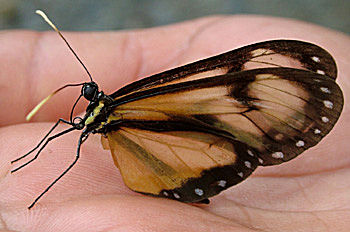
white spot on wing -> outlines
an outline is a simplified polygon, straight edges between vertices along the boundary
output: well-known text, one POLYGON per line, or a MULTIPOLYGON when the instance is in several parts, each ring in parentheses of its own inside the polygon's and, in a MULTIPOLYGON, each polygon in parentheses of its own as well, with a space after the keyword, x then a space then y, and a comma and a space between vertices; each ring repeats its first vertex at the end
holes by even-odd
POLYGON ((250 156, 254 157, 254 155, 252 151, 251 150, 247 150, 247 152, 250 156))
POLYGON ((176 193, 173 193, 173 195, 176 199, 180 199, 180 195, 176 193))
POLYGON ((258 158, 259 163, 262 164, 263 164, 263 160, 260 158, 258 158))
POLYGON ((317 70, 317 73, 320 74, 325 75, 325 72, 322 70, 317 70))
POLYGON ((243 162, 245 163, 245 165, 247 168, 251 168, 251 163, 248 161, 243 162))
POLYGON ((168 192, 164 191, 163 194, 165 196, 169 196, 168 192))
POLYGON ((320 87, 321 91, 327 93, 331 93, 331 91, 326 87, 320 87))
POLYGON ((322 132, 318 129, 315 129, 314 132, 316 134, 320 134, 322 132))
POLYGON ((272 152, 272 157, 278 159, 282 159, 284 156, 285 155, 281 152, 274 152, 273 154, 272 152))
POLYGON ((324 123, 325 123, 329 122, 329 118, 326 117, 324 116, 321 118, 324 123))
POLYGON ((332 109, 333 107, 333 103, 332 102, 328 100, 324 100, 323 102, 325 107, 328 108, 332 109))
POLYGON ((243 178, 243 174, 244 173, 241 172, 237 173, 238 175, 239 176, 242 178, 243 178))
POLYGON ((222 180, 218 181, 218 186, 225 188, 223 187, 225 187, 227 182, 225 180, 222 180))
POLYGON ((197 188, 196 187, 195 192, 198 196, 203 196, 204 192, 202 189, 197 188))
POLYGON ((299 140, 296 144, 297 147, 303 147, 305 144, 305 142, 301 140, 299 140))
POLYGON ((310 58, 312 59, 312 60, 318 63, 320 62, 320 58, 316 56, 314 56, 310 58))

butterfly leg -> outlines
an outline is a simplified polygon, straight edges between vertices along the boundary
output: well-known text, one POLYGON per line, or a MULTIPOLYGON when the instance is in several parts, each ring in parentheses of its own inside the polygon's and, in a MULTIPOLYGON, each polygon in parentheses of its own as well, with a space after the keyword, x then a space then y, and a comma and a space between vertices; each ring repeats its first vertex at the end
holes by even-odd
POLYGON ((47 141, 45 143, 37 153, 35 157, 34 158, 18 168, 15 169, 10 172, 12 173, 20 169, 30 163, 37 158, 42 149, 48 144, 48 142, 55 138, 56 138, 73 130, 75 130, 75 128, 73 127, 66 130, 48 138, 48 140, 47 138, 52 132, 61 122, 71 125, 74 125, 70 122, 62 119, 59 119, 55 124, 44 137, 38 144, 36 147, 35 147, 30 151, 24 155, 10 162, 12 164, 26 157, 40 147, 42 143, 47 139, 47 141))
POLYGON ((83 132, 80 137, 78 143, 76 155, 75 159, 66 170, 62 172, 60 176, 55 179, 42 193, 36 198, 28 208, 29 209, 31 209, 42 196, 59 180, 75 165, 78 160, 80 156, 80 149, 82 144, 86 139, 88 136, 88 134, 86 134, 83 132))
POLYGON ((37 159, 42 150, 43 150, 50 141, 58 137, 60 137, 60 136, 70 132, 71 131, 75 130, 76 129, 72 127, 53 136, 49 137, 43 145, 38 151, 34 157, 30 160, 17 168, 12 170, 11 173, 13 173, 26 166, 32 162, 36 159, 37 159))

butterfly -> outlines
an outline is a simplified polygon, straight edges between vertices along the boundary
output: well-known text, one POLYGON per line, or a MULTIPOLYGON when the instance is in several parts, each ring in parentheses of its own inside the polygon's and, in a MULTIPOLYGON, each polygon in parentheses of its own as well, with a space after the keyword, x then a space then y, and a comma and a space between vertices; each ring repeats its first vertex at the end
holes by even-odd
MULTIPOLYGON (((35 157, 30 161, 14 170, 14 172, 37 158, 42 149, 53 139, 75 130, 82 130, 79 140, 75 161, 33 202, 30 208, 66 173, 72 168, 79 159, 81 146, 90 134, 101 134, 102 147, 111 151, 115 164, 120 171, 125 184, 133 191, 152 196, 172 199, 184 202, 209 203, 209 199, 222 191, 243 181, 259 166, 277 165, 289 161, 316 144, 330 132, 340 116, 343 106, 343 97, 341 89, 336 83, 337 71, 335 61, 329 53, 320 47, 311 43, 293 40, 271 40, 250 45, 163 72, 134 82, 109 95, 100 90, 89 74, 91 82, 67 85, 58 90, 71 86, 81 86, 81 94, 75 103, 69 120, 60 119, 38 145, 25 155, 12 162, 15 162, 39 149, 35 157), (82 118, 72 118, 74 107, 82 96, 90 102, 82 118), (51 132, 61 123, 69 124, 71 128, 50 137, 51 132)), ((63 37, 55 26, 57 32, 63 37)))

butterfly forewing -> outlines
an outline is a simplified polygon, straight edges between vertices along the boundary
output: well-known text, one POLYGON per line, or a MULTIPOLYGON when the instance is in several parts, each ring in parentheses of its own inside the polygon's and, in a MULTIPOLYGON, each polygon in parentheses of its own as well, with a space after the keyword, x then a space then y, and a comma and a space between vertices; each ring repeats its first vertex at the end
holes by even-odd
POLYGON ((318 46, 306 42, 290 40, 273 40, 254 44, 231 51, 170 70, 137 81, 122 88, 111 95, 114 99, 123 95, 132 93, 138 91, 166 85, 194 80, 198 80, 208 77, 221 75, 245 70, 249 70, 258 68, 279 67, 285 67, 308 70, 329 76, 335 80, 337 76, 337 70, 335 62, 331 55, 326 51, 318 46))

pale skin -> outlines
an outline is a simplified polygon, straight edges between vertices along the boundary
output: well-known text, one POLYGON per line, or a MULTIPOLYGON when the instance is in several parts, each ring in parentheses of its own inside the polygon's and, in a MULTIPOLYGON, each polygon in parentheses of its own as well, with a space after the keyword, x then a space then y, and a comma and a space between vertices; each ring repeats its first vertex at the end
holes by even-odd
MULTIPOLYGON (((93 75, 94 79, 107 94, 132 81, 158 72, 255 42, 273 39, 299 39, 317 44, 329 51, 336 59, 339 73, 337 81, 342 88, 345 98, 345 105, 341 118, 329 135, 318 145, 291 161, 279 166, 260 168, 247 180, 211 199, 211 204, 202 206, 149 197, 134 193, 125 186, 118 170, 114 165, 109 151, 103 150, 98 135, 90 136, 82 148, 80 159, 70 172, 65 176, 29 211, 27 207, 74 159, 79 132, 73 132, 52 142, 35 162, 14 174, 9 171, 23 162, 10 166, 10 161, 24 154, 36 145, 57 119, 61 117, 68 119, 72 104, 80 92, 79 86, 59 93, 40 110, 31 123, 25 123, 25 116, 39 101, 64 84, 88 81, 87 75, 55 32, 7 31, 0 33, 0 96, 1 101, 0 128, 0 231, 215 231, 347 231, 350 227, 350 158, 349 154, 350 122, 350 111, 346 104, 349 100, 350 82, 350 38, 344 34, 306 23, 283 19, 251 16, 221 16, 200 19, 159 28, 131 31, 96 33, 63 33, 93 75)), ((83 113, 85 105, 81 103, 75 112, 83 113)), ((63 130, 68 126, 60 126, 57 131, 63 130)))

